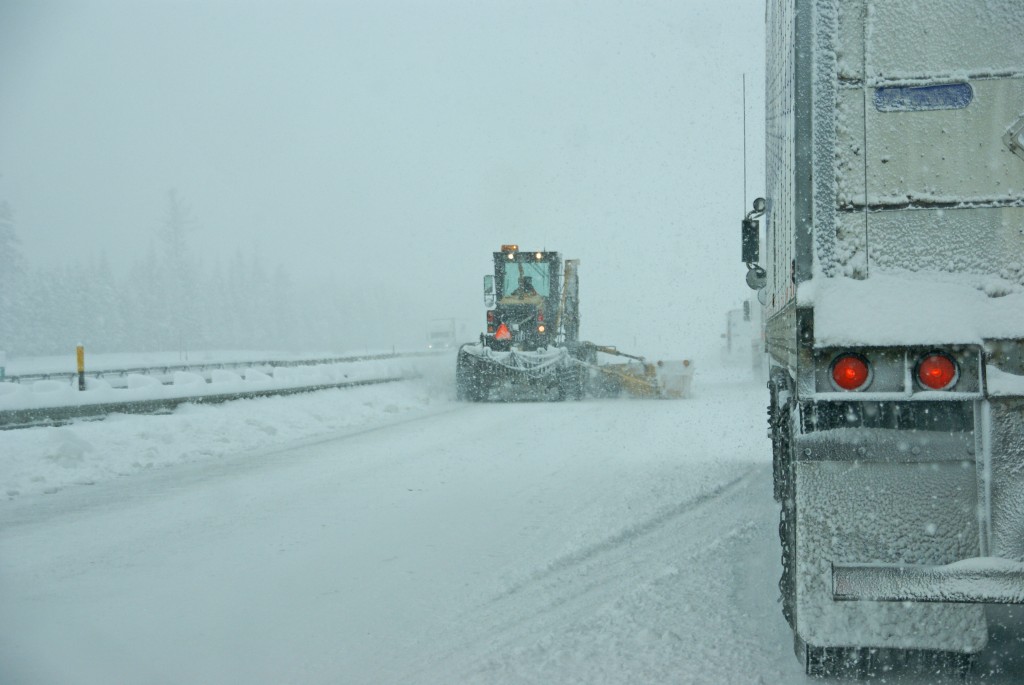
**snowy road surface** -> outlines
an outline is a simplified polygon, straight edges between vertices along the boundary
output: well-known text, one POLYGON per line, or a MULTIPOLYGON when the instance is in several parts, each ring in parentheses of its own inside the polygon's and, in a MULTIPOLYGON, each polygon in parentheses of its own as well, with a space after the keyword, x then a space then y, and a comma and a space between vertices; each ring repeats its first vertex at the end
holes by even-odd
MULTIPOLYGON (((739 374, 698 372, 693 399, 681 401, 596 400, 559 404, 464 405, 439 397, 321 434, 219 452, 120 478, 10 498, 0 504, 0 683, 805 683, 778 605, 777 509, 771 497, 770 453, 764 427, 764 390, 739 374)), ((184 414, 197 435, 213 426, 230 437, 227 407, 184 414)), ((177 416, 130 418, 135 433, 146 436, 177 416)), ((1021 682, 1019 661, 994 676, 971 676, 979 682, 1021 682)), ((92 459, 105 448, 99 436, 82 432, 92 459)), ((33 429, 41 442, 63 434, 71 429, 33 429)), ((293 397, 262 405, 282 414, 293 397)), ((944 682, 918 675, 884 682, 944 682)), ((415 390, 366 390, 362 398, 415 390)), ((75 430, 101 430, 101 422, 75 430)))

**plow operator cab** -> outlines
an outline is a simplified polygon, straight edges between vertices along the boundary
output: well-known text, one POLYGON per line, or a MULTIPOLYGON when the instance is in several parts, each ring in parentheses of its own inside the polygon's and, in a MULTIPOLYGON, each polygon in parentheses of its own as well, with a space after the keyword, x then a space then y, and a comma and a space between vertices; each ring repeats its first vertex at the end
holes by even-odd
POLYGON ((517 245, 503 245, 500 252, 494 252, 494 274, 485 276, 484 283, 485 302, 488 308, 486 315, 486 332, 481 335, 481 343, 497 351, 507 351, 513 348, 529 351, 547 347, 554 343, 557 332, 555 328, 561 292, 559 280, 561 265, 560 255, 556 252, 520 252, 517 245))

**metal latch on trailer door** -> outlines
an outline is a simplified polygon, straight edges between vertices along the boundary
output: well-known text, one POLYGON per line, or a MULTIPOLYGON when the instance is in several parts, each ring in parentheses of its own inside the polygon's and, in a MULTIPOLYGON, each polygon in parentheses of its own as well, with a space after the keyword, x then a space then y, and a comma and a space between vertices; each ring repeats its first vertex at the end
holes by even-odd
POLYGON ((1003 141, 1008 147, 1012 153, 1024 159, 1024 117, 1022 117, 1003 135, 1003 141))

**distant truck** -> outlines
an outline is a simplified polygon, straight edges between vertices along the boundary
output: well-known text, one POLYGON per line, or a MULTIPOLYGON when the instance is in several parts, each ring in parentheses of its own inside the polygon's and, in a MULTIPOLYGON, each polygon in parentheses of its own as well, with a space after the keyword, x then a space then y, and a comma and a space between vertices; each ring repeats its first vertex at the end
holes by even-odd
POLYGON ((428 323, 427 336, 427 347, 431 350, 445 350, 454 348, 457 343, 456 321, 454 318, 433 319, 428 323))
POLYGON ((743 260, 764 309, 775 498, 781 503, 782 608, 794 633, 796 650, 808 673, 825 673, 913 653, 966 667, 987 642, 986 604, 1024 603, 1024 38, 1024 4, 1018 0, 929 4, 859 0, 767 0, 766 192, 743 222, 743 260), (758 223, 764 217, 763 251, 758 223))
POLYGON ((764 370, 764 343, 761 333, 760 308, 757 301, 744 301, 741 308, 729 310, 726 314, 725 332, 721 335, 723 342, 720 355, 723 365, 734 367, 748 367, 752 370, 755 380, 763 380, 764 370))

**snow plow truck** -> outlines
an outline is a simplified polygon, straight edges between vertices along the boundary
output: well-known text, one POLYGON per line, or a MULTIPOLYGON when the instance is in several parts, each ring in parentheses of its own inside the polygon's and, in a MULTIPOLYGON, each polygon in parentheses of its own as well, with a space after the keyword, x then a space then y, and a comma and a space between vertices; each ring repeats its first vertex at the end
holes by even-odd
POLYGON ((680 398, 688 394, 694 368, 689 360, 648 362, 642 357, 621 352, 614 347, 579 340, 580 325, 578 260, 563 260, 557 251, 521 251, 517 245, 502 245, 501 250, 493 253, 494 271, 484 277, 484 299, 486 308, 486 327, 478 342, 461 345, 457 356, 456 383, 458 399, 471 401, 550 400, 581 399, 585 396, 613 396, 624 392, 638 397, 680 398), (617 357, 620 363, 599 363, 599 355, 617 357))
POLYGON ((1024 604, 1024 40, 1024 5, 1018 0, 935 4, 929 11, 881 0, 768 0, 766 16, 766 199, 758 198, 742 223, 742 251, 749 285, 760 293, 769 363, 768 409, 782 557, 781 600, 799 658, 810 675, 855 670, 869 675, 890 661, 967 667, 988 640, 991 605, 1024 604), (765 262, 759 265, 762 215, 765 262))

